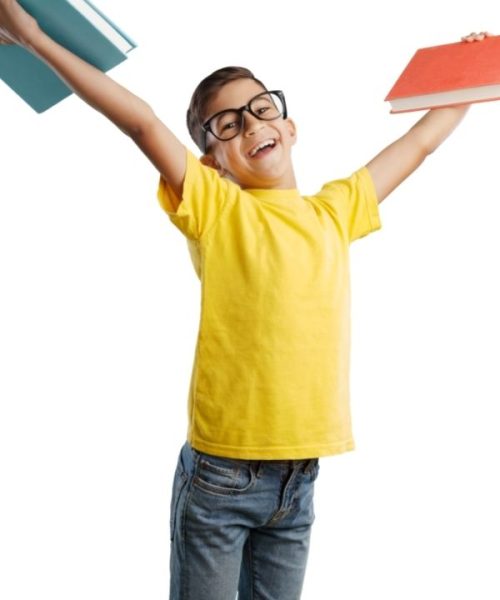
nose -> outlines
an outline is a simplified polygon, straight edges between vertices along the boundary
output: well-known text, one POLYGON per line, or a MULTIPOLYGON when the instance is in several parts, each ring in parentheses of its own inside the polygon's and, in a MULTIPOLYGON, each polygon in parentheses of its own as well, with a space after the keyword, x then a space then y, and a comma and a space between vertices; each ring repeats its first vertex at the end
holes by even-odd
POLYGON ((256 117, 247 109, 246 109, 242 115, 243 119, 243 131, 245 136, 251 136, 253 135, 264 126, 264 122, 256 117))

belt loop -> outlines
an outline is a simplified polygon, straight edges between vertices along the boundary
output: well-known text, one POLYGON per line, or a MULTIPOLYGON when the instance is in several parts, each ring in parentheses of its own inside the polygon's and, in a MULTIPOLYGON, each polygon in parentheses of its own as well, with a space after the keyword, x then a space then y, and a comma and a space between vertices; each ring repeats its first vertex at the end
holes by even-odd
POLYGON ((304 469, 304 473, 308 474, 314 469, 315 463, 317 459, 313 458, 312 458, 308 460, 307 461, 306 465, 304 469))
POLYGON ((190 452, 191 464, 192 471, 191 472, 193 475, 198 472, 198 467, 200 460, 201 456, 199 452, 189 444, 188 444, 190 452))

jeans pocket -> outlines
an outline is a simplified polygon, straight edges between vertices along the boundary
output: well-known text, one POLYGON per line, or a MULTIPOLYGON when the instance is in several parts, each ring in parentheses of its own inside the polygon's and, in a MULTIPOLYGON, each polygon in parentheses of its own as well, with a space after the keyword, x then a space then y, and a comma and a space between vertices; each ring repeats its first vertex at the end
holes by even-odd
POLYGON ((172 541, 174 537, 176 525, 178 519, 177 514, 180 510, 180 498, 188 480, 188 476, 179 464, 175 473, 173 485, 170 509, 170 540, 172 541))
POLYGON ((245 461, 240 461, 209 456, 207 455, 201 455, 193 482, 194 486, 214 495, 233 495, 242 493, 251 488, 255 480, 255 476, 254 469, 245 461))

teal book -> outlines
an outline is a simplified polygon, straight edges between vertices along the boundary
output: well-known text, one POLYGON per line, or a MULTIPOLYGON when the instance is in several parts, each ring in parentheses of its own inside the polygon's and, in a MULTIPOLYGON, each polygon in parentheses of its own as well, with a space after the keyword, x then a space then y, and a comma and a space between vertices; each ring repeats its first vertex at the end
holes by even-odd
MULTIPOLYGON (((127 53, 137 45, 132 40, 95 6, 87 0, 18 0, 19 4, 36 19, 40 27, 54 40, 86 61, 105 72, 127 59, 127 53)), ((41 60, 25 49, 14 45, 0 45, 0 78, 38 113, 43 112, 71 94, 72 90, 41 60)))

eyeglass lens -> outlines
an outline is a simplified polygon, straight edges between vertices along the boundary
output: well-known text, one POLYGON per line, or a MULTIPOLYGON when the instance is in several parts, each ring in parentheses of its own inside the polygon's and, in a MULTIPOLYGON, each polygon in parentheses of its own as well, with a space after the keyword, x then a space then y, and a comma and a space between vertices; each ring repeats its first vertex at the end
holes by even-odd
MULTIPOLYGON (((243 109, 238 110, 228 110, 216 115, 210 120, 209 125, 210 129, 216 137, 223 140, 230 139, 238 134, 241 128, 243 121, 243 109)), ((283 104, 279 96, 272 92, 267 92, 254 97, 250 102, 248 107, 252 115, 261 120, 273 120, 279 118, 283 113, 283 104)))

